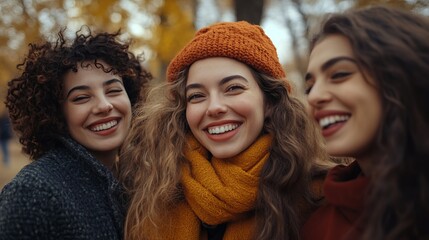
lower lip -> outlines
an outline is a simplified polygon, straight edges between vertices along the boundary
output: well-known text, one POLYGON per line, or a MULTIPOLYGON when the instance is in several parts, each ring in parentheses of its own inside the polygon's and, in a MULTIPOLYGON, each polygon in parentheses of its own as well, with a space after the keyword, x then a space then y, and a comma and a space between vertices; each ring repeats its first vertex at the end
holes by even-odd
POLYGON ((227 141, 237 134, 238 132, 239 127, 235 129, 221 134, 209 134, 206 130, 206 133, 209 139, 213 141, 220 142, 227 141))
POLYGON ((344 125, 345 125, 346 121, 345 122, 337 123, 332 125, 327 128, 322 130, 322 134, 324 138, 331 136, 341 129, 344 125))

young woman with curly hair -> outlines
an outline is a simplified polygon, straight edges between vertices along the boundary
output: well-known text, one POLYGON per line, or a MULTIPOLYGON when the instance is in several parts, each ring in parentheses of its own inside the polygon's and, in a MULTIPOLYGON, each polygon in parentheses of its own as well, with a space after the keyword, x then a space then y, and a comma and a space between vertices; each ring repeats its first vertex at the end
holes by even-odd
POLYGON ((60 31, 56 43, 46 42, 39 44, 30 44, 30 49, 23 63, 18 65, 22 75, 10 80, 6 103, 14 129, 19 138, 24 153, 28 154, 33 162, 23 168, 11 182, 4 187, 0 195, 0 239, 122 239, 125 210, 123 199, 123 189, 114 176, 112 170, 115 164, 120 147, 129 131, 132 115, 132 106, 141 98, 140 91, 151 78, 150 74, 142 68, 140 60, 128 50, 129 43, 119 41, 120 32, 95 34, 78 31, 73 41, 67 41, 63 35, 64 31, 60 31))
POLYGON ((309 118, 303 105, 297 98, 291 95, 291 87, 279 62, 275 47, 260 27, 242 22, 219 23, 199 30, 194 37, 176 56, 167 67, 168 82, 149 91, 147 102, 138 108, 120 160, 120 177, 131 197, 125 228, 125 239, 298 239, 300 225, 321 195, 311 190, 312 180, 322 175, 328 163, 322 145, 320 133, 309 118))
POLYGON ((429 109, 427 105, 429 101, 429 19, 414 13, 389 7, 375 6, 368 8, 332 15, 323 23, 320 32, 316 34, 311 52, 306 80, 308 85, 308 99, 314 119, 319 122, 327 145, 327 150, 330 155, 352 157, 357 160, 347 167, 339 166, 328 173, 324 187, 326 203, 313 214, 302 230, 305 239, 429 239, 429 109))

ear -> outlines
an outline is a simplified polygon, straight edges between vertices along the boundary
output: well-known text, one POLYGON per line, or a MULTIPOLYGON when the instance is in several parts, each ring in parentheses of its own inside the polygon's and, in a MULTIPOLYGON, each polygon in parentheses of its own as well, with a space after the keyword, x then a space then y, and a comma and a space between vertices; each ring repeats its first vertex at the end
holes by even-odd
POLYGON ((271 117, 273 113, 273 109, 272 105, 267 103, 267 101, 264 101, 264 118, 266 119, 271 117))

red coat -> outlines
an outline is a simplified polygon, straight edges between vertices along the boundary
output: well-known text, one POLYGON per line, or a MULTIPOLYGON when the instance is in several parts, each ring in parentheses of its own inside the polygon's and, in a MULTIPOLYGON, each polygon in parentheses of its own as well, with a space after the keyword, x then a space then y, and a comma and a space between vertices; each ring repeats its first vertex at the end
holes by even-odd
POLYGON ((312 214, 304 225, 301 231, 302 240, 329 240, 352 239, 357 239, 358 235, 356 229, 357 221, 363 210, 365 192, 369 183, 369 179, 363 175, 356 161, 347 166, 337 166, 329 171, 324 184, 325 203, 312 214))

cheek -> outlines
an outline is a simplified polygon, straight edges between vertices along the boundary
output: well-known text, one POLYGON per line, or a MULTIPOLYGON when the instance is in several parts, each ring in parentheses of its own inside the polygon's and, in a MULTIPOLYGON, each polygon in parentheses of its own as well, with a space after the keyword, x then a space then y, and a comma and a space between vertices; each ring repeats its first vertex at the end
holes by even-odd
POLYGON ((124 96, 116 101, 117 102, 112 102, 112 104, 117 107, 119 111, 125 115, 129 116, 129 118, 131 118, 132 108, 131 103, 128 97, 124 96))
POLYGON ((82 122, 83 116, 82 108, 76 107, 78 108, 76 108, 69 106, 65 106, 64 109, 64 118, 66 122, 66 126, 69 128, 75 125, 80 124, 81 120, 82 122))
POLYGON ((128 101, 126 105, 126 111, 125 109, 126 113, 130 119, 131 121, 132 113, 132 107, 130 102, 128 101))
POLYGON ((231 106, 236 112, 243 116, 252 117, 259 119, 259 118, 264 119, 268 113, 265 106, 264 102, 262 98, 258 96, 258 97, 249 98, 252 100, 247 99, 237 100, 232 103, 231 106))
POLYGON ((193 105, 187 105, 186 110, 186 119, 188 123, 188 125, 192 128, 193 128, 198 124, 200 117, 200 111, 197 106, 193 105))

